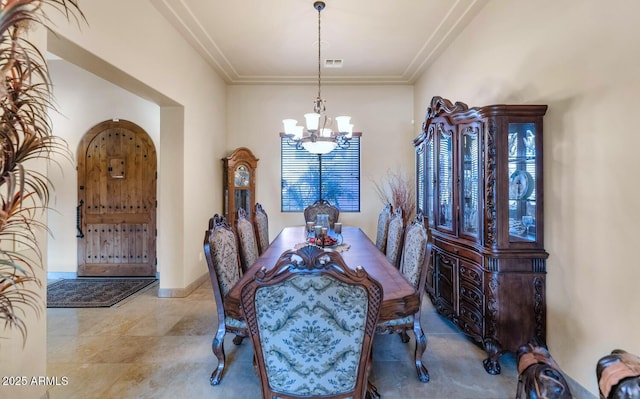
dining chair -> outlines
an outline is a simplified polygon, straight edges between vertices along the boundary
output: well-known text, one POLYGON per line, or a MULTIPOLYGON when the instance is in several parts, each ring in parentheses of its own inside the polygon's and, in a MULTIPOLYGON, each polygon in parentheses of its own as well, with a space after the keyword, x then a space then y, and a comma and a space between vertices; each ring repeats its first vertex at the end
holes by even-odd
POLYGON ((386 257, 394 266, 399 267, 402 251, 402 247, 404 228, 404 224, 402 210, 399 206, 393 212, 389 222, 385 253, 386 257))
POLYGON ((609 354, 599 359, 596 365, 596 374, 600 396, 600 398, 607 399, 636 399, 640 398, 640 357, 621 349, 615 349, 609 354))
POLYGON ((257 367, 262 389, 262 398, 365 398, 366 391, 376 389, 367 381, 370 371, 371 347, 383 296, 381 285, 360 266, 354 269, 348 268, 338 252, 326 252, 314 246, 305 246, 298 250, 288 250, 282 254, 272 269, 268 270, 264 267, 242 287, 241 302, 255 352, 254 363, 257 367))
POLYGON ((224 338, 227 332, 235 334, 233 344, 241 345, 244 337, 248 337, 248 331, 245 322, 226 316, 224 308, 224 299, 229 291, 242 276, 237 248, 237 241, 235 233, 226 220, 224 216, 216 214, 209 221, 209 226, 205 233, 203 245, 216 306, 218 328, 212 343, 212 350, 218 361, 217 367, 212 373, 210 379, 211 385, 216 385, 220 383, 225 366, 224 338))
POLYGON ((518 374, 518 379, 515 399, 573 399, 574 397, 567 381, 563 375, 562 371, 544 344, 533 340, 520 346, 516 354, 516 359, 518 374))
MULTIPOLYGON (((425 220, 421 212, 418 212, 415 219, 407 226, 400 265, 400 272, 413 286, 417 292, 421 304, 424 295, 427 271, 431 261, 432 239, 430 232, 426 227, 425 220)), ((383 322, 377 325, 376 333, 383 334, 399 333, 403 342, 407 343, 410 339, 406 330, 413 329, 416 341, 414 355, 416 368, 419 380, 423 382, 429 382, 429 374, 422 361, 422 356, 426 348, 426 337, 421 326, 420 308, 413 314, 405 317, 383 322)))
POLYGON ((257 239, 258 249, 260 256, 266 249, 270 243, 269 239, 268 222, 268 218, 267 214, 260 203, 256 203, 255 208, 254 216, 254 220, 255 234, 257 239))
POLYGON ((242 270, 245 271, 252 266, 259 256, 258 251, 258 246, 253 224, 248 217, 245 209, 239 208, 237 211, 236 228, 238 236, 240 252, 240 259, 242 270))
POLYGON ((325 214, 329 215, 329 223, 331 228, 335 227, 333 224, 339 220, 339 211, 338 207, 334 206, 324 199, 320 199, 304 209, 305 222, 316 222, 318 214, 325 214))
POLYGON ((379 214, 377 226, 376 243, 375 241, 376 246, 381 252, 385 253, 386 249, 386 243, 388 235, 389 222, 390 222, 392 214, 392 207, 388 202, 379 214))

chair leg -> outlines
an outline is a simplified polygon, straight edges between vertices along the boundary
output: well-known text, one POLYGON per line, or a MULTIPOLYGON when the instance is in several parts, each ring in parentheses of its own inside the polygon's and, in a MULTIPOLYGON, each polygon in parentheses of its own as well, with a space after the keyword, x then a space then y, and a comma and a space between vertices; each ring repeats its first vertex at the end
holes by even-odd
MULTIPOLYGON (((212 350, 214 354, 218 360, 218 364, 216 369, 212 373, 210 380, 210 385, 218 385, 221 380, 225 365, 224 339, 225 335, 225 330, 224 326, 218 329, 217 333, 213 340, 212 345, 212 350)), ((235 343, 235 337, 234 340, 235 343)))
POLYGON ((410 340, 410 338, 406 331, 406 329, 402 329, 399 333, 401 340, 404 343, 408 343, 410 340))
POLYGON ((524 388, 523 383, 522 377, 520 374, 518 377, 518 381, 517 386, 515 399, 521 399, 521 396, 524 388))
POLYGON ((365 396, 365 399, 380 399, 381 397, 380 393, 378 391, 376 386, 374 385, 369 381, 367 381, 367 388, 365 396))
POLYGON ((239 335, 235 335, 233 339, 233 343, 236 345, 240 345, 243 342, 244 336, 239 335))
POLYGON ((419 380, 424 383, 429 382, 429 376, 427 368, 424 365, 422 361, 422 357, 426 349, 427 344, 427 340, 419 322, 414 322, 414 332, 416 340, 415 349, 415 365, 419 380))

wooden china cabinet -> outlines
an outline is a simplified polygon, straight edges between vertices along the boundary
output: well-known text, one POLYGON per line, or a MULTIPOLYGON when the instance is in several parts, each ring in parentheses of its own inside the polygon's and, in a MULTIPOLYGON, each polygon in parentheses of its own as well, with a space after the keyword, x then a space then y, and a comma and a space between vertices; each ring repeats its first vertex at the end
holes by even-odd
POLYGON ((237 210, 241 208, 245 210, 248 217, 252 218, 253 206, 256 202, 255 189, 255 179, 258 160, 248 148, 240 147, 233 151, 229 156, 222 159, 224 167, 223 181, 224 209, 224 214, 231 227, 236 225, 237 210))
POLYGON ((547 253, 544 248, 543 233, 543 120, 547 105, 495 105, 472 108, 461 102, 454 103, 440 97, 434 97, 427 111, 422 133, 415 139, 417 205, 428 217, 434 240, 433 260, 427 278, 427 291, 438 312, 448 318, 484 348, 489 357, 483 361, 487 373, 500 374, 499 357, 505 352, 516 352, 519 347, 531 340, 546 343, 546 313, 545 282, 547 253))

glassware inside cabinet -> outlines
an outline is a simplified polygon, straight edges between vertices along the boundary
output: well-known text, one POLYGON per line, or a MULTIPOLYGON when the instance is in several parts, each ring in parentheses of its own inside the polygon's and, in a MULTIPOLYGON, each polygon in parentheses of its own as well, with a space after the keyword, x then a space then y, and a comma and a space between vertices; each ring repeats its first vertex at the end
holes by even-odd
POLYGON ((463 233, 477 236, 479 229, 479 217, 478 213, 479 205, 479 174, 480 170, 479 165, 479 127, 467 127, 462 134, 461 152, 462 162, 462 167, 461 184, 462 190, 460 198, 460 204, 462 223, 461 229, 463 233))
POLYGON ((534 123, 510 123, 508 137, 508 165, 509 187, 509 227, 510 241, 536 241, 537 237, 536 228, 536 134, 534 123))
POLYGON ((451 132, 448 132, 443 129, 439 129, 440 138, 439 139, 439 151, 440 155, 439 162, 439 212, 440 212, 438 224, 449 229, 453 229, 453 140, 451 132))

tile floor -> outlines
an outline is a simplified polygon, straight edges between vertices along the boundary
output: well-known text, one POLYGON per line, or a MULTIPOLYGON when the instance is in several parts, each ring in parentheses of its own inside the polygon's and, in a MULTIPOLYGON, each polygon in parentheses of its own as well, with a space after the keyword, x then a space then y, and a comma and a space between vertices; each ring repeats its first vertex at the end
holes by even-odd
MULTIPOLYGON (((211 286, 207 282, 185 298, 157 298, 157 284, 112 308, 80 309, 51 308, 47 310, 48 330, 48 355, 47 374, 68 378, 68 385, 53 387, 48 393, 50 399, 111 399, 176 398, 243 399, 260 397, 259 382, 253 371, 251 342, 248 338, 239 346, 232 345, 230 333, 225 340, 227 366, 221 384, 216 386, 209 385, 209 377, 218 362, 210 350, 216 322, 211 286)), ((417 379, 413 362, 414 335, 409 344, 403 344, 397 335, 380 335, 375 338, 371 381, 377 386, 382 398, 479 399, 506 399, 515 397, 517 375, 514 355, 506 354, 501 359, 502 373, 497 376, 488 375, 481 364, 486 354, 435 312, 429 300, 425 298, 422 315, 423 328, 427 334, 428 345, 423 359, 430 373, 431 381, 425 384, 417 379)))

